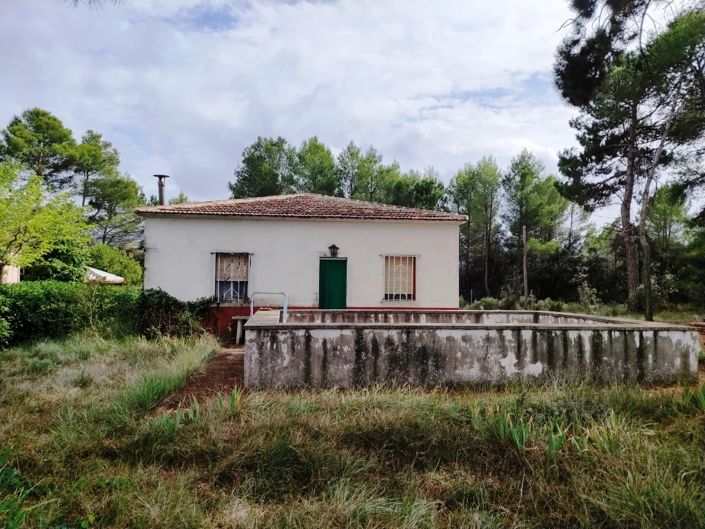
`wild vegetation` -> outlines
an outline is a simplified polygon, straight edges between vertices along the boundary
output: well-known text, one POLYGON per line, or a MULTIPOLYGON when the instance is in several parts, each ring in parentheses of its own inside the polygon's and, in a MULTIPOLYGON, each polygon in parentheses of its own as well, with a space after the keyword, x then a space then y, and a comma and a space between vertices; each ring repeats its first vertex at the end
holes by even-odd
POLYGON ((75 282, 45 281, 29 281, 17 284, 0 286, 0 348, 48 338, 61 338, 80 331, 99 332, 105 338, 120 338, 137 335, 150 337, 171 336, 180 337, 203 334, 200 324, 212 300, 208 298, 191 302, 182 302, 160 290, 94 285, 75 282))
POLYGON ((377 388, 363 391, 279 392, 234 393, 176 411, 158 405, 218 346, 210 337, 108 340, 97 334, 85 333, 62 340, 37 343, 0 352, 0 525, 7 527, 189 527, 399 527, 418 528, 555 527, 702 527, 705 523, 705 429, 705 387, 658 389, 553 385, 451 392, 377 388))

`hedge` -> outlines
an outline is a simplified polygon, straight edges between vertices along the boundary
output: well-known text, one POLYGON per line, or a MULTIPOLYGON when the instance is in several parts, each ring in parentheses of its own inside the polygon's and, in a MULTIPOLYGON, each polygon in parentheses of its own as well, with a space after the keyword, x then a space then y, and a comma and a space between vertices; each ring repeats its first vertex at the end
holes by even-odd
POLYGON ((202 331, 199 322, 205 315, 212 302, 211 298, 185 303, 160 290, 142 290, 138 287, 122 286, 105 286, 47 280, 49 281, 28 281, 17 284, 0 286, 0 347, 18 344, 26 341, 49 338, 60 338, 85 329, 95 329, 106 335, 142 334, 152 337, 159 335, 175 335, 182 336, 202 331))
POLYGON ((182 302, 160 289, 149 289, 142 292, 139 298, 137 310, 137 331, 151 339, 159 335, 180 336, 186 336, 202 332, 201 322, 214 302, 214 298, 203 298, 190 302, 182 302))
POLYGON ((49 281, 28 281, 0 287, 0 320, 4 320, 5 324, 0 323, 0 341, 4 341, 4 345, 11 345, 38 338, 58 338, 86 328, 101 329, 110 334, 135 332, 137 314, 136 309, 140 293, 140 288, 90 285, 84 283, 49 281), (2 328, 9 330, 3 339, 2 328))

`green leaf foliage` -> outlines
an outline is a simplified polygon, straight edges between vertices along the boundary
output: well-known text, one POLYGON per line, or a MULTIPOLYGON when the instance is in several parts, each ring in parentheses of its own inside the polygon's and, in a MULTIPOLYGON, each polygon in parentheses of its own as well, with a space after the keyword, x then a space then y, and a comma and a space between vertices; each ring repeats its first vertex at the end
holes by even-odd
POLYGON ((102 286, 56 281, 25 281, 18 284, 0 286, 0 307, 6 307, 4 314, 0 314, 0 321, 5 320, 12 334, 5 340, 12 344, 45 338, 62 337, 77 331, 90 328, 100 329, 102 335, 133 333, 137 325, 136 318, 139 289, 128 287, 102 286))
POLYGON ((523 152, 512 160, 510 167, 502 182, 506 202, 504 218, 512 237, 512 244, 514 248, 521 248, 522 228, 526 225, 527 237, 536 239, 539 244, 557 238, 562 219, 568 208, 570 202, 561 196, 556 186, 557 180, 554 176, 543 176, 544 168, 540 161, 525 149, 523 152))
POLYGON ((188 197, 185 195, 183 191, 180 191, 178 195, 177 196, 170 199, 169 202, 170 205, 188 203, 189 201, 188 197))
POLYGON ((85 267, 88 263, 89 249, 88 241, 65 240, 59 242, 47 253, 35 262, 22 270, 22 281, 50 280, 81 282, 85 280, 86 271, 85 267))
POLYGON ((31 108, 26 110, 19 116, 15 116, 2 132, 2 140, 0 144, 0 161, 13 162, 25 167, 33 174, 38 176, 53 190, 59 190, 70 186, 72 179, 70 171, 71 165, 71 157, 75 144, 71 130, 65 127, 59 118, 47 111, 39 108, 31 108))
POLYGON ((111 143, 102 139, 102 135, 89 129, 82 138, 82 141, 71 150, 70 161, 76 183, 77 192, 81 198, 82 205, 85 205, 89 192, 89 185, 92 180, 99 177, 117 176, 120 159, 117 150, 113 148, 111 143))
POLYGON ((383 174, 382 157, 373 147, 369 147, 364 153, 354 142, 350 142, 338 156, 336 162, 336 170, 344 196, 369 201, 377 199, 383 174))
POLYGON ((297 153, 296 173, 297 177, 297 189, 304 192, 338 196, 342 194, 340 175, 335 169, 335 160, 330 150, 314 136, 303 143, 297 153))
POLYGON ((214 298, 204 298, 191 302, 184 302, 177 299, 160 289, 146 289, 140 295, 137 309, 139 326, 139 331, 146 336, 150 337, 165 336, 186 336, 201 332, 200 322, 205 318, 214 302, 214 298))
POLYGON ((411 171, 405 174, 399 173, 398 165, 394 164, 385 171, 381 183, 381 188, 379 192, 379 201, 384 203, 413 208, 434 210, 444 208, 445 189, 436 170, 430 167, 422 173, 415 171, 411 171))
POLYGON ((143 204, 141 189, 135 181, 129 177, 121 175, 106 176, 90 181, 87 186, 88 203, 91 209, 88 220, 93 227, 94 238, 102 244, 123 245, 133 241, 141 235, 142 219, 134 213, 135 207, 143 204))
POLYGON ((86 245, 88 239, 87 226, 83 217, 83 210, 75 206, 70 196, 66 194, 50 195, 39 176, 32 175, 24 183, 20 179, 20 171, 18 166, 5 163, 0 165, 0 263, 26 267, 47 258, 52 251, 60 252, 62 248, 70 247, 72 251, 86 245))
POLYGON ((364 152, 352 142, 335 158, 327 147, 315 136, 305 141, 298 150, 282 138, 260 138, 243 151, 242 160, 235 172, 235 181, 228 184, 233 198, 239 198, 276 195, 297 192, 307 192, 358 199, 423 209, 442 209, 445 205, 445 188, 436 171, 431 167, 422 173, 413 170, 403 174, 397 162, 387 165, 382 164, 382 157, 371 147, 364 152))
POLYGON ((142 284, 143 272, 140 263, 136 260, 127 252, 119 248, 113 246, 102 244, 97 244, 89 250, 88 264, 93 267, 123 277, 128 285, 140 286, 142 284))
POLYGON ((295 177, 296 151, 282 138, 267 138, 259 137, 255 143, 245 148, 242 157, 242 161, 235 171, 235 181, 229 184, 233 198, 238 198, 277 195, 293 192, 295 177))

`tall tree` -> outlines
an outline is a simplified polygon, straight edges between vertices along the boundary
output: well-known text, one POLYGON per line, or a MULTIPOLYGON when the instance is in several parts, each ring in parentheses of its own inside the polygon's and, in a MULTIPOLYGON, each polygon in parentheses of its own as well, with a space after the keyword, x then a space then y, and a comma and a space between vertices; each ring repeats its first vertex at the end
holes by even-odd
POLYGON ((88 239, 87 229, 82 210, 76 206, 70 196, 65 193, 50 195, 39 175, 30 175, 26 181, 21 182, 19 166, 7 163, 0 163, 0 274, 3 265, 13 265, 23 267, 36 263, 53 251, 66 246, 73 247, 84 247, 88 239))
POLYGON ((20 164, 32 173, 42 178, 49 188, 56 191, 67 188, 71 185, 73 177, 71 170, 71 154, 75 147, 72 131, 64 126, 60 119, 47 111, 39 108, 26 109, 20 116, 15 116, 2 132, 2 141, 0 141, 0 161, 11 161, 20 164))
POLYGON ((379 192, 379 202, 413 208, 428 209, 440 209, 444 208, 445 189, 439 178, 438 172, 432 167, 427 168, 423 173, 413 170, 406 173, 400 173, 397 162, 382 169, 382 177, 379 192))
POLYGON ((98 177, 117 175, 120 161, 118 152, 110 142, 103 140, 100 133, 89 130, 84 135, 81 142, 70 151, 70 162, 76 181, 77 192, 81 198, 81 204, 85 206, 87 198, 89 181, 98 177))
POLYGON ((363 152, 354 142, 350 142, 338 156, 336 162, 336 169, 344 197, 368 200, 377 200, 383 173, 382 168, 382 157, 372 146, 363 152))
POLYGON ((489 260, 495 237, 498 231, 498 219, 500 200, 501 178, 501 171, 492 157, 485 157, 476 164, 468 164, 452 179, 447 191, 451 201, 459 212, 468 216, 468 221, 460 233, 465 240, 465 268, 466 274, 469 279, 472 246, 474 241, 481 249, 481 253, 483 284, 485 296, 490 296, 489 277, 489 260))
POLYGON ((583 239, 582 252, 582 273, 579 279, 580 283, 587 283, 590 287, 595 289, 600 299, 606 302, 617 303, 623 303, 627 296, 624 247, 620 219, 616 218, 613 222, 598 229, 593 226, 588 226, 583 239))
POLYGON ((665 31, 656 37, 640 55, 644 65, 635 80, 642 92, 638 95, 647 101, 647 107, 651 114, 651 124, 656 133, 655 138, 647 138, 653 153, 645 168, 645 180, 641 194, 641 208, 639 222, 639 235, 643 257, 642 273, 644 289, 645 319, 653 321, 653 310, 651 264, 651 250, 646 228, 648 211, 651 201, 651 190, 659 167, 677 159, 674 155, 681 147, 700 141, 705 135, 705 108, 698 104, 702 100, 698 95, 700 84, 697 74, 698 56, 705 43, 705 12, 687 12, 673 20, 665 31))
POLYGON ((651 199, 646 220, 646 227, 660 266, 667 272, 672 271, 671 266, 676 249, 685 239, 689 220, 687 210, 687 202, 685 197, 675 191, 673 185, 666 185, 657 190, 651 199))
POLYGON ((705 253, 697 256, 702 247, 698 243, 701 230, 691 220, 688 213, 689 201, 672 183, 660 188, 654 193, 649 205, 646 227, 652 251, 653 259, 652 272, 655 278, 656 290, 655 300, 662 301, 700 302, 698 290, 705 291, 699 284, 704 274, 696 270, 699 262, 705 262, 705 253))
MULTIPOLYGON (((685 12, 676 17, 665 30, 634 51, 613 50, 613 54, 586 102, 581 105, 582 114, 570 124, 577 130, 581 151, 569 150, 561 153, 559 165, 567 180, 561 188, 564 195, 592 208, 604 205, 616 195, 620 197, 620 208, 627 269, 628 303, 631 309, 637 309, 637 289, 639 282, 638 239, 642 250, 642 274, 644 285, 646 318, 652 319, 652 306, 650 296, 650 250, 644 227, 652 186, 660 168, 675 162, 677 149, 698 140, 703 134, 702 113, 692 111, 692 103, 697 87, 694 65, 705 34, 705 15, 700 12, 685 12), (638 229, 634 227, 632 205, 637 199, 641 204, 638 229)), ((566 88, 566 74, 572 67, 570 61, 557 65, 557 80, 570 102, 571 93, 566 88)), ((591 80, 589 71, 585 78, 591 80)), ((633 35, 641 35, 636 29, 633 35)))
POLYGON ((136 182, 127 176, 115 175, 100 178, 90 181, 88 187, 88 203, 91 209, 88 218, 89 223, 93 226, 94 236, 100 243, 120 246, 133 241, 140 236, 141 219, 134 212, 134 208, 143 204, 143 198, 141 190, 136 182))
POLYGON ((297 153, 296 176, 298 190, 305 192, 339 196, 342 194, 340 173, 335 170, 335 160, 330 150, 314 136, 303 143, 297 153))
POLYGON ((142 268, 137 260, 126 251, 116 247, 102 244, 96 244, 89 250, 88 264, 94 267, 120 276, 125 279, 127 284, 134 285, 141 285, 143 274, 142 268))
POLYGON ((258 137, 257 141, 244 149, 241 162, 235 170, 235 181, 228 184, 233 198, 239 198, 275 195, 294 192, 295 178, 296 152, 284 138, 268 138, 258 137))
POLYGON ((505 201, 505 210, 503 217, 510 233, 508 249, 517 264, 515 280, 518 289, 524 245, 523 240, 523 227, 526 226, 527 242, 534 255, 538 258, 545 258, 556 252, 559 247, 557 240, 561 227, 561 222, 570 203, 559 194, 556 184, 558 180, 553 176, 543 176, 544 165, 526 149, 512 160, 508 171, 503 178, 502 183, 505 201))
POLYGON ((399 167, 397 163, 386 165, 382 164, 383 156, 370 146, 365 152, 360 162, 357 192, 353 197, 364 200, 377 202, 382 201, 382 188, 388 175, 396 175, 399 171, 399 167))
POLYGON ((181 190, 177 196, 170 199, 169 199, 168 203, 171 205, 178 204, 184 204, 189 202, 189 199, 187 195, 182 191, 181 190))

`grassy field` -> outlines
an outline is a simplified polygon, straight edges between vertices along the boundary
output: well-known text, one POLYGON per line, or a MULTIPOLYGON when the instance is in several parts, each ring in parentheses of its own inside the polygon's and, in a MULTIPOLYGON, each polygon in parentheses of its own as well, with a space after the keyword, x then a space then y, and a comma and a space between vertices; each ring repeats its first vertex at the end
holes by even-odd
POLYGON ((107 341, 98 336, 86 335, 60 342, 49 342, 0 352, 0 526, 11 527, 98 527, 389 528, 612 527, 689 528, 705 527, 705 387, 645 389, 621 386, 598 388, 585 385, 555 385, 458 392, 402 390, 234 393, 176 412, 161 409, 158 402, 180 385, 218 345, 211 338, 107 341))

